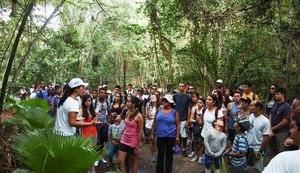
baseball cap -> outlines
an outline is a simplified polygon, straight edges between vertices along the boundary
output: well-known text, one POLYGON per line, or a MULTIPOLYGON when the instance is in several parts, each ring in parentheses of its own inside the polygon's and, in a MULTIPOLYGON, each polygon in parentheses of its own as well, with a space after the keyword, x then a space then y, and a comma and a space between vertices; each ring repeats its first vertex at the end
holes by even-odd
POLYGON ((247 119, 240 119, 236 122, 247 131, 250 129, 250 121, 247 119))
POLYGON ((251 99, 248 97, 244 98, 242 98, 241 101, 243 101, 249 104, 250 106, 251 102, 251 99))
POLYGON ((84 86, 84 87, 88 86, 88 83, 84 83, 80 78, 73 78, 68 84, 70 88, 74 88, 80 86, 84 86))
POLYGON ((219 79, 215 82, 218 83, 222 84, 224 82, 220 79, 219 79))
POLYGON ((162 98, 166 99, 169 103, 174 103, 172 95, 168 94, 167 94, 162 98))

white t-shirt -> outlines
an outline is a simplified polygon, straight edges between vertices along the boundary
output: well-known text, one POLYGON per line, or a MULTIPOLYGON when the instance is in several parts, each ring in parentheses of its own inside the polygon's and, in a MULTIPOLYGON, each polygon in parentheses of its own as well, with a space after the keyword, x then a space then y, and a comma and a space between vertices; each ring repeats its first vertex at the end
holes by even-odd
POLYGON ((300 150, 296 150, 294 151, 288 151, 280 153, 273 158, 264 170, 263 173, 296 173, 300 171, 300 150))
POLYGON ((76 129, 75 127, 71 127, 69 123, 69 112, 74 112, 79 113, 79 106, 78 101, 72 98, 73 97, 68 97, 62 105, 57 109, 57 113, 55 125, 55 130, 62 133, 63 135, 67 136, 71 136, 75 134, 76 133, 76 129))
MULTIPOLYGON (((201 135, 204 139, 208 133, 209 130, 212 129, 213 129, 212 123, 215 119, 215 110, 214 110, 211 112, 210 112, 207 107, 203 117, 203 121, 204 123, 203 128, 201 134, 201 135)), ((216 117, 220 118, 224 116, 221 110, 218 110, 218 116, 216 117)), ((200 112, 201 112, 201 115, 203 111, 203 107, 200 112)))
POLYGON ((250 124, 250 128, 247 134, 247 138, 249 147, 254 148, 254 151, 258 152, 260 148, 260 146, 263 140, 263 135, 269 135, 270 133, 270 123, 268 119, 263 115, 261 115, 257 117, 255 117, 253 113, 249 117, 250 124))

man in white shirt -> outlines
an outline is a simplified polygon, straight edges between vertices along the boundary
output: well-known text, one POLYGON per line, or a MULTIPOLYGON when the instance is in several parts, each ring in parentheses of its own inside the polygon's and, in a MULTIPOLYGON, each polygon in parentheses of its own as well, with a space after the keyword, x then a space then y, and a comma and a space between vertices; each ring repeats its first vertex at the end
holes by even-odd
POLYGON ((253 148, 255 155, 255 160, 254 165, 249 165, 254 167, 261 171, 263 170, 263 159, 262 155, 261 155, 268 141, 270 132, 270 123, 268 119, 262 114, 264 110, 264 105, 261 101, 257 100, 253 100, 255 101, 252 101, 249 108, 252 113, 249 117, 250 125, 251 123, 250 129, 247 135, 247 137, 249 148, 253 148))
MULTIPOLYGON (((283 173, 294 173, 299 172, 300 168, 300 150, 297 150, 293 151, 288 151, 280 153, 273 158, 267 166, 263 172, 264 173, 276 173, 274 172, 283 173)), ((291 133, 291 137, 293 140, 294 144, 300 147, 300 116, 295 116, 294 120, 292 124, 292 127, 290 131, 291 133)))

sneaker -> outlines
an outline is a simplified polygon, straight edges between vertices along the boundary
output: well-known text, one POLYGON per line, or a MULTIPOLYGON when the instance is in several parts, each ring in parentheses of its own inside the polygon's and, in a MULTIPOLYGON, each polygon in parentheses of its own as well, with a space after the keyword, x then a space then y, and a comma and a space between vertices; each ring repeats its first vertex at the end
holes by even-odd
POLYGON ((204 163, 202 161, 202 157, 199 157, 198 162, 200 164, 204 163))
POLYGON ((195 154, 194 154, 193 150, 188 156, 188 157, 193 158, 195 154))
POLYGON ((155 155, 152 155, 151 158, 151 162, 155 163, 156 162, 156 158, 155 155))
POLYGON ((99 161, 98 160, 94 162, 94 166, 98 166, 99 165, 99 161))
POLYGON ((182 151, 182 155, 183 157, 187 157, 188 156, 186 151, 182 151))
POLYGON ((103 157, 100 161, 105 164, 107 163, 107 162, 103 157))
POLYGON ((198 160, 198 156, 194 156, 191 161, 192 162, 196 162, 198 160))

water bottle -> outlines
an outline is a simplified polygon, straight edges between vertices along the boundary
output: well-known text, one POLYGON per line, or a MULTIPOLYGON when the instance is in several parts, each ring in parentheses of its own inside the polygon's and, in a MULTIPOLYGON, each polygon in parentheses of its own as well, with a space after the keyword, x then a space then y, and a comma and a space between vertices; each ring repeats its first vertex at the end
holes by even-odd
POLYGON ((180 148, 177 144, 174 149, 174 153, 177 157, 180 152, 180 148))

